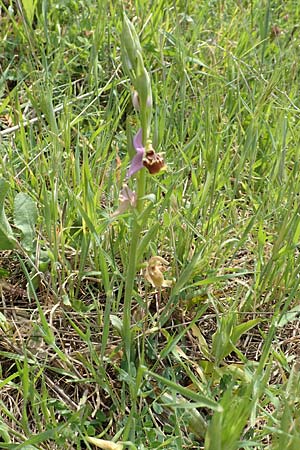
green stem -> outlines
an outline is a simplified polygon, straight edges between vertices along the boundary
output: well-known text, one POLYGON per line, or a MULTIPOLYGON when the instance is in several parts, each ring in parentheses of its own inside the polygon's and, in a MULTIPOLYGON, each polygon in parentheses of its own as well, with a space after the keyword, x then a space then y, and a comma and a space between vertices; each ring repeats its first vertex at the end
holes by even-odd
POLYGON ((131 311, 132 295, 134 287, 134 283, 136 274, 137 258, 137 250, 140 232, 140 228, 137 222, 136 218, 134 218, 134 223, 132 229, 132 233, 129 254, 128 263, 128 267, 126 277, 124 299, 123 331, 124 348, 128 365, 128 369, 129 375, 131 371, 130 367, 132 359, 132 347, 131 324, 131 311))
MULTIPOLYGON (((136 384, 134 378, 135 368, 133 372, 134 364, 134 360, 135 352, 133 346, 133 337, 131 329, 131 316, 132 296, 133 292, 137 266, 137 252, 141 230, 141 226, 138 221, 138 215, 133 215, 133 222, 130 247, 129 251, 128 266, 126 277, 124 299, 123 330, 123 340, 129 378, 129 388, 131 404, 131 410, 123 434, 123 439, 126 441, 129 437, 134 440, 135 428, 135 420, 137 409, 137 400, 136 402, 137 393, 136 384)), ((138 176, 137 184, 138 198, 137 213, 141 211, 143 206, 143 198, 145 190, 145 174, 143 169, 138 176)))
MULTIPOLYGON (((146 182, 146 174, 145 169, 142 169, 139 173, 137 177, 137 196, 138 200, 137 205, 137 209, 138 213, 141 213, 143 209, 143 203, 145 194, 146 182)), ((145 111, 141 110, 141 115, 142 137, 142 142, 145 147, 146 143, 149 138, 150 131, 148 123, 147 111, 145 108, 145 111)))
MULTIPOLYGON (((131 318, 132 296, 134 289, 134 285, 137 267, 137 253, 140 236, 143 224, 140 224, 138 218, 142 211, 145 193, 146 183, 146 176, 145 169, 141 169, 137 175, 137 209, 136 214, 133 214, 132 220, 133 220, 128 262, 128 267, 126 275, 124 298, 123 331, 123 336, 124 350, 126 357, 129 380, 129 388, 131 403, 131 410, 124 430, 123 437, 125 441, 130 437, 134 441, 135 427, 135 421, 137 410, 137 389, 135 377, 135 367, 134 365, 135 353, 133 345, 133 337, 131 329, 131 318)), ((141 112, 141 122, 143 133, 142 139, 144 146, 149 136, 149 129, 147 115, 145 112, 141 112)))
MULTIPOLYGON (((131 324, 131 311, 132 295, 134 287, 134 282, 136 274, 137 258, 137 251, 141 230, 141 226, 138 222, 138 215, 133 215, 133 222, 130 246, 128 264, 128 268, 126 276, 124 299, 123 333, 124 346, 128 367, 129 373, 130 375, 130 364, 132 360, 132 347, 131 324)), ((143 208, 143 200, 145 193, 146 177, 145 170, 143 169, 137 174, 137 214, 141 213, 143 208)), ((143 127, 143 145, 148 138, 147 128, 143 127)), ((143 120, 141 125, 143 126, 143 120)))
POLYGON ((146 173, 145 169, 142 169, 139 174, 137 181, 137 213, 139 214, 142 212, 143 208, 144 198, 145 194, 146 178, 146 173))

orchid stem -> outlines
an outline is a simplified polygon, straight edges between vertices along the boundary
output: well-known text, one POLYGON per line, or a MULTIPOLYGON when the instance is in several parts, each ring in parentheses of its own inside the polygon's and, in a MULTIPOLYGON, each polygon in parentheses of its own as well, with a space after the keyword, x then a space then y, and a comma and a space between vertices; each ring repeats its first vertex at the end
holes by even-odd
MULTIPOLYGON (((123 335, 126 357, 130 374, 130 365, 133 359, 132 350, 131 321, 131 312, 132 296, 134 288, 134 282, 136 274, 137 264, 137 251, 141 229, 141 225, 138 221, 138 216, 142 211, 145 192, 146 178, 144 169, 137 174, 137 215, 133 215, 133 221, 132 230, 129 253, 128 268, 126 276, 124 299, 123 335)), ((144 136, 144 128, 143 131, 143 142, 148 138, 144 136)))
MULTIPOLYGON (((138 197, 137 206, 137 210, 139 214, 142 212, 145 193, 146 180, 146 176, 145 169, 144 169, 139 172, 139 173, 137 177, 137 199, 138 197)), ((141 114, 142 136, 142 143, 145 148, 146 143, 149 138, 149 134, 150 132, 148 124, 147 115, 142 109, 141 114)))
MULTIPOLYGON (((128 267, 126 277, 124 299, 123 332, 124 349, 126 357, 128 374, 129 376, 129 387, 131 402, 131 410, 123 434, 123 439, 126 440, 130 437, 134 437, 135 430, 134 429, 135 416, 137 405, 136 401, 137 393, 135 378, 136 371, 134 362, 136 353, 133 344, 133 335, 131 329, 131 316, 132 298, 134 289, 134 285, 137 267, 137 252, 141 230, 141 225, 138 220, 138 214, 133 216, 133 221, 131 239, 129 252, 128 267)), ((138 196, 137 213, 141 213, 143 206, 143 199, 145 191, 145 174, 143 169, 138 175, 137 184, 137 192, 138 196)))
POLYGON ((129 251, 128 268, 126 276, 124 299, 123 331, 124 347, 127 362, 128 366, 128 373, 131 374, 131 370, 130 368, 133 361, 132 343, 131 324, 131 314, 132 296, 134 288, 134 283, 136 274, 137 258, 137 251, 140 229, 140 227, 137 222, 136 218, 134 218, 134 223, 132 229, 132 233, 130 247, 129 251))
MULTIPOLYGON (((145 169, 141 169, 137 175, 137 214, 134 214, 132 218, 133 220, 129 253, 128 266, 126 277, 124 299, 123 332, 124 349, 126 357, 128 374, 130 379, 129 387, 132 404, 131 405, 131 412, 126 425, 123 435, 124 440, 128 439, 129 435, 134 436, 134 419, 136 408, 136 384, 134 379, 136 371, 134 361, 136 353, 133 346, 133 335, 131 329, 131 317, 132 299, 137 268, 137 251, 140 238, 140 234, 142 229, 142 225, 139 221, 139 216, 142 212, 145 193, 146 181, 146 176, 145 169)), ((146 126, 143 130, 143 146, 148 138, 148 132, 146 126)))

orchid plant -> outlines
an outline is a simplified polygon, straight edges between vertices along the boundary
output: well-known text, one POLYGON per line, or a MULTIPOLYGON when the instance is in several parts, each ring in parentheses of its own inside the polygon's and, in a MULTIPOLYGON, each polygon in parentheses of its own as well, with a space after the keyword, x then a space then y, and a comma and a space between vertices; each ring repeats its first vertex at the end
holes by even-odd
MULTIPOLYGON (((133 345, 133 336, 131 328, 131 306, 138 261, 137 262, 138 247, 143 226, 139 218, 143 210, 143 203, 145 198, 146 182, 147 168, 149 174, 154 175, 165 169, 165 163, 162 155, 156 152, 152 146, 151 133, 152 103, 152 94, 150 77, 145 67, 142 55, 142 50, 138 36, 132 24, 124 13, 121 46, 121 52, 123 67, 132 85, 132 98, 133 106, 139 118, 140 126, 133 139, 133 146, 135 151, 126 174, 124 183, 119 195, 119 206, 113 217, 136 208, 137 214, 132 214, 130 245, 125 280, 124 305, 122 335, 124 346, 124 353, 127 363, 127 370, 132 382, 129 385, 129 389, 137 382, 135 378, 136 369, 134 364, 135 352, 133 345), (131 190, 127 184, 135 184, 135 190, 131 190)), ((166 269, 167 261, 159 257, 153 257, 149 260, 145 274, 145 279, 155 287, 159 288, 172 285, 169 281, 164 279, 163 273, 166 269)), ((132 423, 129 419, 124 431, 124 438, 135 432, 131 429, 132 423)), ((131 392, 133 397, 137 389, 131 392)))
MULTIPOLYGON (((121 54, 124 69, 128 76, 133 86, 131 95, 134 108, 140 119, 141 126, 138 130, 133 139, 133 145, 135 152, 126 175, 125 181, 119 195, 119 208, 113 213, 112 217, 122 214, 130 208, 137 208, 138 212, 142 211, 146 181, 144 167, 152 175, 156 174, 165 169, 165 163, 162 155, 156 152, 153 147, 150 135, 151 129, 152 103, 152 93, 150 77, 145 67, 142 55, 142 50, 139 39, 134 27, 125 14, 124 15, 121 45, 121 54), (128 186, 129 179, 133 177, 134 175, 136 179, 137 191, 132 191, 128 186)), ((134 278, 136 271, 136 249, 141 229, 137 221, 133 226, 128 271, 126 279, 125 292, 124 317, 124 332, 129 341, 131 299, 132 295, 134 278)))

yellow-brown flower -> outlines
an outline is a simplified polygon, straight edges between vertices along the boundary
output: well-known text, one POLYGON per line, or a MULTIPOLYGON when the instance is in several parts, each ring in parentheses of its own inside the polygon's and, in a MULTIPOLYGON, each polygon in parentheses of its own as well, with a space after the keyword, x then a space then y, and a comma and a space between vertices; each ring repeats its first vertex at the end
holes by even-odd
POLYGON ((145 279, 154 287, 158 288, 165 287, 171 287, 173 280, 165 280, 163 273, 166 271, 169 264, 164 258, 158 256, 154 256, 149 259, 144 274, 145 279))

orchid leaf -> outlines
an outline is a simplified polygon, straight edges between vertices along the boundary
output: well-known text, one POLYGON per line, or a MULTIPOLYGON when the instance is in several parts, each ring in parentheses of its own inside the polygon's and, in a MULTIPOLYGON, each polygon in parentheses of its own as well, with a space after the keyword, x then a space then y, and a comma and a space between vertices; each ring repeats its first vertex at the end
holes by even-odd
POLYGON ((281 317, 278 323, 278 327, 282 328, 283 327, 289 323, 299 319, 300 311, 300 305, 296 305, 296 306, 285 312, 281 317))
POLYGON ((22 232, 23 236, 21 242, 25 250, 32 252, 34 248, 35 228, 38 216, 37 208, 35 203, 30 196, 24 193, 20 193, 15 197, 14 206, 14 222, 16 227, 22 232))
POLYGON ((118 331, 120 335, 122 335, 123 329, 123 325, 122 321, 118 316, 111 314, 110 316, 110 320, 113 327, 114 328, 118 331))
POLYGON ((237 325, 236 322, 237 319, 236 314, 230 314, 229 316, 225 316, 220 319, 219 325, 217 330, 214 334, 212 338, 212 350, 218 364, 227 356, 234 350, 235 346, 242 335, 254 327, 263 320, 259 319, 253 319, 243 323, 237 325))
POLYGON ((15 245, 14 240, 13 232, 7 219, 4 209, 4 203, 9 187, 9 183, 3 179, 0 179, 0 250, 8 250, 13 249, 15 245))

